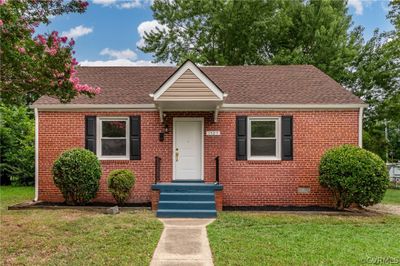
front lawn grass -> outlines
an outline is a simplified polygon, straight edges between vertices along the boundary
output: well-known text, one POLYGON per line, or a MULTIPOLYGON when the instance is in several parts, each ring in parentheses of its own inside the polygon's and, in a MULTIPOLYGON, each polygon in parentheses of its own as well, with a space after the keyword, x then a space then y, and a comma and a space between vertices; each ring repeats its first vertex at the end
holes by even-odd
POLYGON ((400 233, 400 217, 392 216, 375 216, 371 217, 311 215, 280 214, 240 212, 224 212, 219 214, 219 218, 207 228, 215 265, 357 265, 364 264, 374 258, 390 257, 400 259, 399 237, 400 233))
POLYGON ((0 244, 2 265, 128 265, 148 265, 161 234, 162 225, 149 210, 141 210, 121 213, 117 215, 107 215, 92 211, 68 210, 41 210, 33 209, 29 210, 7 211, 6 206, 26 200, 32 199, 34 195, 33 188, 0 187, 1 213, 0 244))
POLYGON ((400 205, 400 189, 388 189, 386 192, 384 197, 381 203, 386 204, 391 204, 400 205))

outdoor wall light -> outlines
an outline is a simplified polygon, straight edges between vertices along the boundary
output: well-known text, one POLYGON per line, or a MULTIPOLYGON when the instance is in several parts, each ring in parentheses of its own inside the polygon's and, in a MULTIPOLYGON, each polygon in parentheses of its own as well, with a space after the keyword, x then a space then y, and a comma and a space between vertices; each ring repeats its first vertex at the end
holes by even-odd
POLYGON ((160 134, 159 132, 159 141, 162 141, 160 142, 164 141, 165 137, 165 134, 169 133, 169 128, 167 124, 165 122, 163 126, 163 130, 160 134))
POLYGON ((165 133, 161 132, 163 133, 159 133, 159 140, 160 142, 164 141, 165 135, 165 133))

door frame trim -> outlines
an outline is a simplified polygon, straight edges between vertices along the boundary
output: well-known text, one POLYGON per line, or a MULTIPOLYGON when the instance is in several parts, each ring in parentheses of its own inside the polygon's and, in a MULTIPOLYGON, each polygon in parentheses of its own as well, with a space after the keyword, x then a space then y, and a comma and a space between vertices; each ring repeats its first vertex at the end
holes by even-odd
MULTIPOLYGON (((174 117, 173 120, 173 128, 172 153, 173 171, 172 176, 172 180, 176 181, 175 175, 176 171, 175 158, 175 147, 176 127, 175 125, 177 121, 182 122, 187 122, 200 121, 201 123, 201 139, 200 137, 201 145, 201 162, 200 169, 201 171, 199 180, 204 180, 204 117, 174 117)), ((195 181, 197 180, 192 180, 195 181)))

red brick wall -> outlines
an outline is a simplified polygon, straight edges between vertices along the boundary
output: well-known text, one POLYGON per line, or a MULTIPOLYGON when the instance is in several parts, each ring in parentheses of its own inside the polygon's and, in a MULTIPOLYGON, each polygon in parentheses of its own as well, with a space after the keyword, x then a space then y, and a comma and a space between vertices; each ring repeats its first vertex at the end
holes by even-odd
POLYGON ((166 121, 169 125, 170 133, 166 134, 163 143, 158 140, 159 134, 162 130, 158 112, 51 112, 39 111, 39 200, 52 201, 63 201, 62 197, 52 181, 51 168, 54 161, 61 152, 73 147, 84 147, 84 123, 85 115, 108 116, 120 116, 141 115, 142 127, 142 159, 138 161, 102 161, 103 174, 100 189, 96 201, 109 201, 113 200, 106 187, 106 177, 111 170, 125 168, 134 171, 137 177, 135 186, 129 202, 149 202, 151 198, 151 185, 154 180, 154 157, 158 155, 161 159, 161 181, 167 182, 172 180, 172 118, 185 116, 204 117, 205 121, 205 130, 217 130, 221 131, 221 136, 204 136, 204 171, 205 181, 213 182, 215 175, 215 165, 214 158, 220 155, 220 181, 224 185, 223 196, 223 206, 268 205, 295 205, 299 206, 312 205, 332 205, 332 199, 327 190, 320 187, 318 181, 318 169, 319 159, 326 149, 342 144, 347 143, 358 145, 358 111, 315 111, 269 112, 220 112, 217 123, 213 123, 213 113, 205 112, 167 113, 166 121), (236 161, 235 148, 235 124, 237 115, 261 116, 272 116, 293 115, 294 161, 236 161), (311 188, 310 194, 301 194, 297 191, 299 186, 311 188))

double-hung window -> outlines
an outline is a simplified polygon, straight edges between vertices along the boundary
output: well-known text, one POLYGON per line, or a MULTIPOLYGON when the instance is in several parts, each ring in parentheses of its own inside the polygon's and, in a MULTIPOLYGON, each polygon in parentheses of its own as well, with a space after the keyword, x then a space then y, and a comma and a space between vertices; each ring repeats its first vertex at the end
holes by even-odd
POLYGON ((97 150, 97 154, 100 159, 129 159, 129 118, 110 118, 98 118, 98 124, 97 150))
POLYGON ((248 155, 247 158, 251 160, 280 160, 280 118, 254 118, 248 117, 248 136, 247 151, 248 155))

